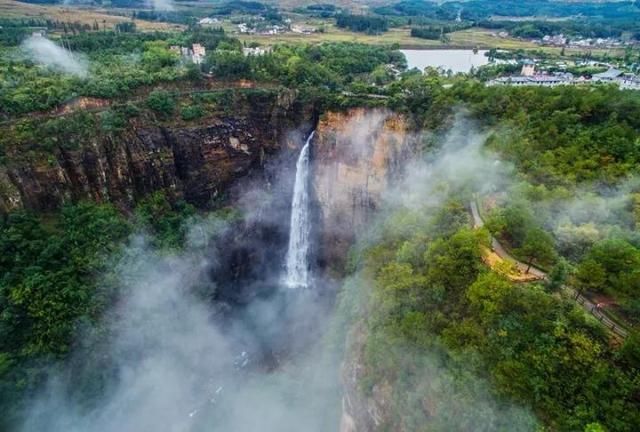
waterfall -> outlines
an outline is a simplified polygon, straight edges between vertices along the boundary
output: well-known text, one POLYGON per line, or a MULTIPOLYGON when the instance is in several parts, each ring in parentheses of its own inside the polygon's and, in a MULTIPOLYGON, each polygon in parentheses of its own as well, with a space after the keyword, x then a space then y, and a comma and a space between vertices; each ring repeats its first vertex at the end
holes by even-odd
POLYGON ((286 258, 284 284, 290 288, 307 287, 309 283, 309 273, 310 223, 310 204, 309 191, 310 151, 309 146, 315 132, 312 132, 307 139, 301 151, 296 164, 296 173, 291 210, 289 243, 286 258))

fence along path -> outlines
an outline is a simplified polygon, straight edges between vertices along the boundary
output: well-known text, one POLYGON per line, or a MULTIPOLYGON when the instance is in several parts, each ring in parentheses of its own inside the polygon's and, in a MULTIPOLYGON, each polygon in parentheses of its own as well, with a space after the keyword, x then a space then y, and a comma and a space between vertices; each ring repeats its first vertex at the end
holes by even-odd
MULTIPOLYGON (((598 306, 575 290, 567 285, 563 285, 562 288, 566 294, 570 295, 574 299, 587 311, 595 317, 606 327, 611 331, 622 338, 628 337, 628 331, 624 328, 617 324, 602 311, 598 306)), ((507 252, 505 248, 499 243, 495 237, 491 236, 491 247, 494 252, 503 259, 512 260, 521 270, 526 270, 528 266, 517 259, 507 252)), ((470 207, 474 228, 480 228, 484 226, 484 222, 479 212, 476 201, 472 200, 470 203, 470 207)), ((528 270, 541 280, 548 280, 547 274, 541 270, 533 267, 528 270)))

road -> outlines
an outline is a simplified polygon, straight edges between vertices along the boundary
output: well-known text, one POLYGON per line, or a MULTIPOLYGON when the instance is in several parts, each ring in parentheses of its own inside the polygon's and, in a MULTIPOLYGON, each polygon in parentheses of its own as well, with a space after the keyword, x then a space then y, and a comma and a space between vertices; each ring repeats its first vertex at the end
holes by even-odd
MULTIPOLYGON (((563 285, 563 291, 574 299, 587 311, 595 317, 607 328, 617 335, 623 338, 628 337, 628 331, 621 327, 613 321, 600 309, 591 301, 569 286, 563 285)), ((512 261, 516 264, 518 268, 524 272, 527 270, 528 265, 518 260, 514 257, 499 243, 495 237, 491 236, 491 248, 500 258, 512 261)), ((474 228, 480 228, 484 226, 484 222, 480 214, 475 200, 471 200, 470 207, 474 228)), ((547 274, 541 270, 532 266, 529 271, 541 280, 547 280, 547 274)))

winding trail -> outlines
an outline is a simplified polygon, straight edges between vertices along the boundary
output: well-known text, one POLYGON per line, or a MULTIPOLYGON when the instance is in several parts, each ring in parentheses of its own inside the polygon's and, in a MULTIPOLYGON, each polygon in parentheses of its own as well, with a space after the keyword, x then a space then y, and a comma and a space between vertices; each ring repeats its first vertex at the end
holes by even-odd
MULTIPOLYGON (((564 284, 562 288, 564 292, 578 302, 584 309, 595 317, 608 329, 621 338, 626 338, 628 335, 628 331, 617 324, 612 320, 595 304, 572 288, 564 284)), ((528 265, 520 261, 511 255, 497 240, 492 234, 491 237, 491 248, 500 258, 514 262, 521 271, 526 272, 528 265)), ((484 226, 484 222, 479 212, 476 201, 472 200, 469 205, 473 221, 473 227, 477 229, 484 226)), ((528 271, 540 280, 548 280, 547 274, 541 270, 532 266, 528 271)))

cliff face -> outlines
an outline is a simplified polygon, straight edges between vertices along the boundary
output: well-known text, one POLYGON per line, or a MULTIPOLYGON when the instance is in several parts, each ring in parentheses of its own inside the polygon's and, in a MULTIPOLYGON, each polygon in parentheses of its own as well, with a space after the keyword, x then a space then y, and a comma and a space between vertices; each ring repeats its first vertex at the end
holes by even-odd
POLYGON ((79 147, 70 151, 61 145, 48 154, 29 158, 22 157, 20 147, 6 154, 0 169, 0 213, 20 208, 49 211, 66 201, 84 199, 113 202, 126 208, 131 207, 137 200, 154 191, 163 190, 200 207, 205 207, 237 179, 262 166, 266 157, 287 144, 287 134, 289 130, 311 120, 311 110, 296 106, 295 98, 290 94, 274 93, 267 96, 248 97, 230 110, 186 124, 158 123, 141 118, 133 120, 127 129, 117 134, 96 134, 91 139, 82 141, 79 147))
POLYGON ((347 251, 358 231, 371 219, 373 212, 380 204, 382 196, 390 182, 399 174, 402 163, 412 154, 414 146, 411 137, 407 132, 407 121, 401 116, 382 110, 353 109, 345 113, 326 113, 321 119, 317 128, 317 138, 314 147, 314 190, 320 211, 322 256, 326 262, 334 264, 343 262, 347 251))
POLYGON ((399 430, 395 428, 389 429, 389 421, 392 417, 392 408, 391 404, 392 388, 387 382, 379 382, 375 384, 367 396, 363 393, 361 384, 363 380, 364 368, 362 363, 367 335, 363 323, 359 323, 350 330, 346 344, 348 348, 343 361, 341 373, 344 392, 342 404, 342 417, 340 427, 340 432, 374 432, 380 430, 399 430))
MULTIPOLYGON (((131 208, 136 201, 157 190, 164 190, 200 207, 207 207, 213 199, 232 190, 232 185, 245 176, 250 181, 257 177, 262 186, 256 190, 275 188, 272 199, 263 215, 258 210, 257 221, 247 221, 239 236, 235 231, 221 242, 221 262, 212 271, 214 279, 219 282, 218 295, 228 301, 245 303, 258 293, 267 292, 273 288, 265 276, 280 267, 288 234, 288 214, 294 172, 282 168, 294 166, 303 135, 314 123, 311 107, 300 107, 291 95, 276 94, 271 97, 249 98, 240 106, 190 123, 153 122, 142 118, 133 120, 126 130, 117 134, 96 134, 71 151, 61 145, 48 154, 35 157, 23 157, 20 147, 4 154, 0 168, 0 213, 19 208, 50 210, 67 201, 84 199, 113 202, 125 208, 131 208), (273 185, 266 185, 262 178, 274 178, 273 185), (245 291, 236 291, 238 285, 247 286, 245 291), (288 135, 296 128, 301 134, 288 135)), ((318 123, 313 148, 313 175, 311 180, 316 204, 316 218, 321 264, 340 270, 355 236, 371 220, 389 185, 400 172, 403 164, 413 153, 414 143, 403 117, 383 110, 354 109, 347 112, 325 113, 318 123)), ((388 386, 376 386, 371 395, 363 395, 359 385, 362 373, 361 358, 366 335, 361 327, 356 326, 351 333, 342 372, 344 388, 342 431, 376 431, 388 416, 388 386)), ((247 206, 253 210, 259 205, 252 201, 247 206)))
MULTIPOLYGON (((400 176, 405 162, 414 155, 416 141, 409 131, 405 117, 382 110, 355 109, 345 113, 325 113, 317 126, 317 137, 314 147, 314 192, 317 200, 320 228, 320 252, 324 262, 341 272, 349 249, 356 235, 370 223, 394 180, 400 176)), ((383 430, 391 417, 391 387, 385 383, 377 383, 369 394, 364 394, 361 385, 364 373, 363 358, 367 335, 364 323, 356 323, 350 330, 341 372, 344 391, 342 405, 341 432, 365 432, 383 430)))

